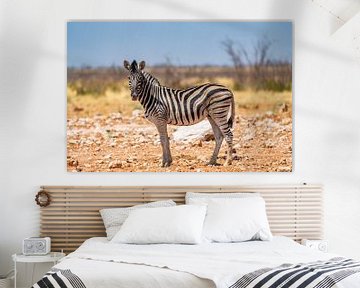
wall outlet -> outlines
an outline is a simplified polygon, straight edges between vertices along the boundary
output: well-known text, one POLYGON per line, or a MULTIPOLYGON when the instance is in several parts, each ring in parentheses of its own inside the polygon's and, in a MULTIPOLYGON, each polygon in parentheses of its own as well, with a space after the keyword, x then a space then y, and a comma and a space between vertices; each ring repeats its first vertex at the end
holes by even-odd
POLYGON ((317 250, 323 252, 327 252, 328 250, 328 242, 324 240, 313 240, 303 239, 301 242, 301 244, 312 249, 317 250))

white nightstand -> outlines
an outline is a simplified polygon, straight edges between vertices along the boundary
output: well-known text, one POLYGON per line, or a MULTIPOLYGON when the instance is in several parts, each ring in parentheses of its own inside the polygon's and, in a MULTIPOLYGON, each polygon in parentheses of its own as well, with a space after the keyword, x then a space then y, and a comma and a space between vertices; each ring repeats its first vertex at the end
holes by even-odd
POLYGON ((14 262, 15 277, 14 278, 14 288, 18 287, 17 286, 17 280, 16 282, 17 274, 17 263, 33 263, 32 271, 31 276, 31 287, 34 283, 33 282, 34 270, 34 266, 37 262, 38 263, 52 262, 55 266, 61 258, 65 257, 65 253, 55 252, 50 252, 49 254, 36 256, 29 256, 21 254, 16 254, 12 255, 12 258, 14 262))
POLYGON ((303 239, 301 242, 301 244, 312 249, 317 250, 323 252, 327 252, 328 250, 328 242, 325 240, 317 240, 303 239))

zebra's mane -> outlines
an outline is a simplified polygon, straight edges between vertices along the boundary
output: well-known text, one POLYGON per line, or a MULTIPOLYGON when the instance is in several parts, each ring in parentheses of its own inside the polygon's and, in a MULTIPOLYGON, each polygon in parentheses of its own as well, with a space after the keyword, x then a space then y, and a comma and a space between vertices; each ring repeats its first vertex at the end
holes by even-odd
POLYGON ((144 71, 142 71, 143 74, 146 80, 150 82, 150 83, 155 85, 157 86, 161 86, 160 82, 159 81, 159 80, 149 73, 144 71))

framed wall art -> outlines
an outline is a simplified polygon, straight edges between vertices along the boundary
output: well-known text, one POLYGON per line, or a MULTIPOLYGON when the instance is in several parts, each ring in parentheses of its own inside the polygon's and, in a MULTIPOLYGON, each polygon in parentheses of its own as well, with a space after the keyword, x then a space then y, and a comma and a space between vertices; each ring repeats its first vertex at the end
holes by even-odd
POLYGON ((288 21, 246 22, 240 21, 220 22, 92 22, 70 21, 67 25, 67 168, 69 172, 292 172, 292 23, 288 21))

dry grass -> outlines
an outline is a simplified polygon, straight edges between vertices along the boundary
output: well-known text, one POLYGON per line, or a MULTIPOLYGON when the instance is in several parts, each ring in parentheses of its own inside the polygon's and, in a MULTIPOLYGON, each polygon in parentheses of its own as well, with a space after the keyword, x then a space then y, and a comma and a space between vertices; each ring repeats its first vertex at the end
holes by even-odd
POLYGON ((76 92, 70 88, 67 89, 67 108, 68 118, 79 117, 90 117, 96 115, 108 115, 112 113, 120 113, 129 116, 134 109, 141 109, 141 104, 138 102, 133 102, 131 99, 128 87, 124 85, 125 86, 121 86, 121 90, 119 91, 106 90, 105 94, 97 96, 89 94, 81 95, 76 95, 76 92))
POLYGON ((247 91, 235 92, 235 102, 238 109, 243 113, 250 115, 256 113, 263 113, 269 111, 274 112, 278 110, 282 105, 286 105, 291 108, 292 104, 292 93, 288 91, 281 92, 261 91, 255 91, 249 90, 247 91))
MULTIPOLYGON (((130 92, 126 81, 123 80, 118 91, 114 91, 109 89, 102 95, 93 95, 89 94, 81 95, 77 95, 75 91, 70 88, 67 89, 67 97, 68 107, 67 105, 68 118, 79 117, 91 117, 95 115, 108 115, 112 113, 120 113, 126 116, 131 116, 132 111, 136 109, 142 109, 140 103, 131 101, 130 92)), ((260 113, 266 111, 276 111, 281 105, 286 104, 291 107, 292 95, 290 91, 279 92, 246 90, 244 91, 233 91, 237 108, 242 112, 247 114, 252 113, 257 110, 260 113)), ((214 82, 224 85, 227 87, 232 88, 234 84, 232 79, 227 78, 216 78, 214 82)), ((199 79, 188 79, 187 81, 188 87, 199 84, 199 79)))

